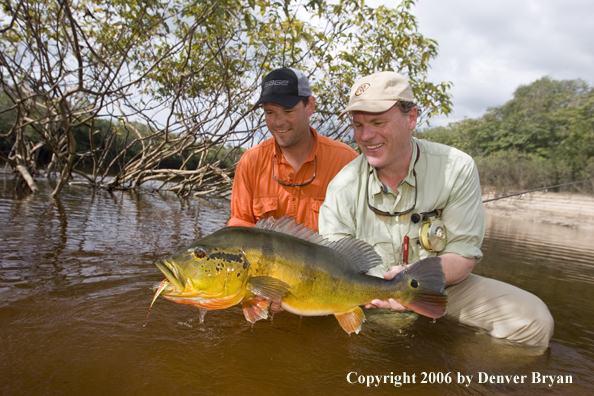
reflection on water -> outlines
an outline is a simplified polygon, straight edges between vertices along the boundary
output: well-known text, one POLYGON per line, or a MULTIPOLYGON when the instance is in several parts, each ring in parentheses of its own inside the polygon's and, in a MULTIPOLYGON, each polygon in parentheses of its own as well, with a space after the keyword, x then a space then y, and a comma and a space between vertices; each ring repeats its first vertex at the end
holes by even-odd
POLYGON ((0 179, 0 306, 1 394, 123 394, 130 395, 197 394, 204 395, 259 394, 359 394, 366 391, 367 376, 384 376, 373 394, 392 394, 404 389, 410 394, 475 395, 508 394, 587 394, 594 390, 594 346, 592 293, 594 250, 591 244, 594 234, 562 227, 513 222, 513 218, 491 218, 484 245, 485 257, 475 272, 515 284, 540 296, 548 305, 557 323, 550 349, 542 356, 533 350, 508 343, 451 322, 368 311, 369 319, 359 335, 347 336, 333 317, 299 317, 284 312, 252 326, 243 317, 240 307, 208 312, 202 325, 197 310, 158 298, 147 322, 146 316, 152 297, 151 286, 163 278, 153 262, 224 225, 229 215, 227 202, 184 201, 166 194, 105 193, 71 185, 57 201, 49 198, 51 187, 40 181, 41 194, 18 199, 12 192, 12 182, 0 179), (486 375, 528 375, 525 384, 478 383, 486 375), (572 378, 574 384, 532 384, 532 372, 572 378), (462 376, 473 376, 469 387, 462 381, 462 376))

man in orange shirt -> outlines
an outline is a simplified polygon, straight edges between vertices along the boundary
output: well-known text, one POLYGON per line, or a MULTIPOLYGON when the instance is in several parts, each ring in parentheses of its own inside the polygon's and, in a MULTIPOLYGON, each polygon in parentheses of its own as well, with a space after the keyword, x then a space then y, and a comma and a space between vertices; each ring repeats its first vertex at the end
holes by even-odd
POLYGON ((301 71, 291 68, 281 68, 271 72, 263 79, 261 96, 256 105, 264 108, 266 125, 273 137, 246 151, 238 163, 232 189, 230 226, 253 226, 259 219, 271 217, 279 218, 285 215, 295 218, 297 222, 318 231, 319 209, 324 200, 327 185, 340 170, 358 155, 354 150, 347 145, 318 134, 309 124, 309 118, 315 110, 315 98, 312 94, 307 78, 301 71))

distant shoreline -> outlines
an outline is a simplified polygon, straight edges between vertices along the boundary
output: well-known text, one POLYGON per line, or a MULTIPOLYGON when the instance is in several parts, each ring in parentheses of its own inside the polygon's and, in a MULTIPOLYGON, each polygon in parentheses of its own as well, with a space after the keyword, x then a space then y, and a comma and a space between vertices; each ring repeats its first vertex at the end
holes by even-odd
MULTIPOLYGON (((536 192, 521 195, 484 203, 484 208, 486 213, 498 216, 512 216, 516 219, 526 221, 531 221, 539 223, 551 224, 574 228, 594 229, 594 197, 588 195, 569 193, 536 192)), ((496 197, 493 193, 484 193, 483 200, 496 197)))
MULTIPOLYGON (((589 229, 594 230, 594 196, 574 193, 559 193, 538 191, 510 197, 484 203, 484 209, 487 214, 503 217, 512 217, 518 220, 557 225, 579 229, 589 229)), ((498 197, 493 191, 484 191, 483 200, 498 197)), ((4 167, 0 165, 0 174, 8 174, 13 172, 5 172, 4 167)))

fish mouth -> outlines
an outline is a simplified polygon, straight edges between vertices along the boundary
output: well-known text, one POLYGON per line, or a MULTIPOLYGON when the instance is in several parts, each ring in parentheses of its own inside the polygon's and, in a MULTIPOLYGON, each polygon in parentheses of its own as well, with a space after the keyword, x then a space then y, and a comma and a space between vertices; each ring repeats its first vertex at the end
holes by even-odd
POLYGON ((163 260, 158 260, 155 264, 159 270, 163 273, 169 282, 174 286, 175 290, 183 291, 185 287, 185 282, 182 281, 178 276, 174 266, 163 260))

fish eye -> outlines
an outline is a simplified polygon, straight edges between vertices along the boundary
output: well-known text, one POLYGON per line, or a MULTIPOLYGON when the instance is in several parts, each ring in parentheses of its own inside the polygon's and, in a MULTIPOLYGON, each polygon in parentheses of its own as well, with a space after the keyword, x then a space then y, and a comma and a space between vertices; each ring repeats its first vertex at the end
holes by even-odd
POLYGON ((199 259, 204 259, 202 258, 206 257, 207 253, 205 249, 201 247, 199 247, 195 249, 194 252, 195 257, 199 259))

